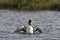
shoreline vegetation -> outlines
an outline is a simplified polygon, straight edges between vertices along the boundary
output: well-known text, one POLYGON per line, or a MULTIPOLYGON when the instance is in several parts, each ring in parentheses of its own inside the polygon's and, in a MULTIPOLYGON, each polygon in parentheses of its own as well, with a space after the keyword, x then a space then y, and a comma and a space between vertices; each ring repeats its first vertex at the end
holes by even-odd
POLYGON ((19 10, 27 10, 31 11, 36 10, 55 10, 60 11, 60 0, 0 0, 0 9, 6 9, 19 10))

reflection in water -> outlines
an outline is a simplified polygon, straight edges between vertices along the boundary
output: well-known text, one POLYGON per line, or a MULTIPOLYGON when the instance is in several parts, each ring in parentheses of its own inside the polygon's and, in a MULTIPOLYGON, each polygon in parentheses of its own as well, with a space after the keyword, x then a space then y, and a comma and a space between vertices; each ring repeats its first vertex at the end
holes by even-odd
POLYGON ((40 11, 32 12, 20 11, 22 12, 14 11, 4 10, 0 10, 0 40, 21 40, 19 39, 24 40, 60 40, 60 17, 59 19, 60 15, 60 12, 54 11, 40 11), (38 33, 34 34, 18 34, 13 32, 17 29, 16 28, 21 26, 24 25, 26 26, 28 22, 29 19, 32 19, 32 23, 33 27, 37 25, 43 30, 43 33, 41 34, 36 34, 38 33))

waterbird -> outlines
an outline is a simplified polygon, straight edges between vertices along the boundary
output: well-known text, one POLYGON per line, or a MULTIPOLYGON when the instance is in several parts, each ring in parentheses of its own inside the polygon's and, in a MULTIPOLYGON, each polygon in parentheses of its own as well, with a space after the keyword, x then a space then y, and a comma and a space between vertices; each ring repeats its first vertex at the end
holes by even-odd
POLYGON ((40 33, 42 33, 42 31, 38 26, 32 27, 31 22, 33 21, 29 20, 28 25, 27 27, 23 26, 19 29, 18 27, 15 32, 16 33, 23 33, 21 32, 25 33, 29 33, 32 34, 36 32, 37 31, 40 33))

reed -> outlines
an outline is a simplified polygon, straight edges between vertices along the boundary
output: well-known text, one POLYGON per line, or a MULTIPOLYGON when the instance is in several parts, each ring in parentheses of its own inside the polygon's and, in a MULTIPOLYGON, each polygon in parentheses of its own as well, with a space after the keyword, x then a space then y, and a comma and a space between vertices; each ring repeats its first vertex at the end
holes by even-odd
POLYGON ((5 9, 9 8, 13 8, 16 9, 14 8, 21 10, 60 10, 60 0, 0 0, 0 8, 7 8, 5 9))

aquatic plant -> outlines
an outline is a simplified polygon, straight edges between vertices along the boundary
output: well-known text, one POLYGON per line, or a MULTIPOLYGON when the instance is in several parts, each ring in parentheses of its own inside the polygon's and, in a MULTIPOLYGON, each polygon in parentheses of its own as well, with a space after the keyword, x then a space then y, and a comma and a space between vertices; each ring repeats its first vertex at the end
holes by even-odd
POLYGON ((16 9, 14 8, 21 10, 60 10, 60 0, 0 0, 0 8, 13 8, 16 9))

